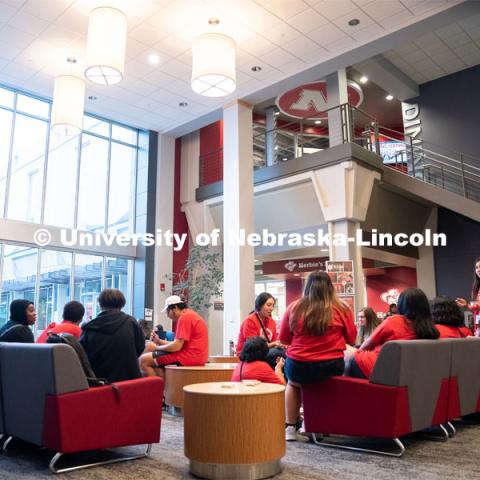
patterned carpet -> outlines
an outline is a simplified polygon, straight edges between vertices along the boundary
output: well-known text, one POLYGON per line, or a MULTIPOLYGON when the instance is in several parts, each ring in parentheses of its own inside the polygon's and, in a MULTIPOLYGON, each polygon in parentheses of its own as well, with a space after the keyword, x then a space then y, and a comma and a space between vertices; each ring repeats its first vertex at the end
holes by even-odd
MULTIPOLYGON (((469 480, 480 479, 480 463, 476 454, 476 449, 480 444, 480 425, 457 425, 457 435, 446 442, 427 440, 414 436, 403 439, 407 450, 403 458, 392 458, 318 447, 311 443, 287 443, 287 453, 283 460, 283 472, 274 478, 280 480, 292 479, 299 480, 379 480, 412 479, 427 480, 442 479, 469 480)), ((183 454, 183 419, 164 415, 162 422, 162 436, 160 444, 154 446, 151 458, 63 474, 63 478, 73 479, 126 480, 136 479, 155 480, 186 479, 195 478, 188 473, 188 463, 183 454)), ((38 479, 52 477, 48 469, 51 452, 18 444, 12 445, 11 452, 7 455, 0 455, 0 479, 38 479)), ((138 449, 125 449, 130 453, 138 451, 138 449)))

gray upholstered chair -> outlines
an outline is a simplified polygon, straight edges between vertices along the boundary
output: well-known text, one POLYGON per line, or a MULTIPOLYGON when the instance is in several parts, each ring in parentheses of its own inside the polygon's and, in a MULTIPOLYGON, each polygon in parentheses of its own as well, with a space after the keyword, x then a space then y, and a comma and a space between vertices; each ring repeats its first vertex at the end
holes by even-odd
POLYGON ((163 381, 158 378, 146 378, 120 382, 112 386, 90 388, 77 355, 71 346, 64 344, 34 344, 0 343, 0 377, 3 402, 4 421, 3 432, 9 436, 4 445, 4 450, 12 437, 57 451, 50 464, 50 469, 55 473, 106 463, 119 462, 119 459, 68 468, 57 469, 57 461, 66 453, 113 448, 130 445, 148 444, 147 449, 142 454, 120 459, 127 460, 147 456, 153 443, 159 442, 163 385, 163 381))

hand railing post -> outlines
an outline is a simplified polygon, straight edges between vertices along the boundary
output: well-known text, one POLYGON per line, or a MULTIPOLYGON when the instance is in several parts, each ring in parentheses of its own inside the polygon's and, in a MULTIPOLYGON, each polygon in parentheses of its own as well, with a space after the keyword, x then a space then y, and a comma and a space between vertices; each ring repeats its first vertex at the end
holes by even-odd
POLYGON ((415 177, 416 177, 415 166, 415 157, 414 152, 413 137, 411 136, 409 136, 409 144, 410 152, 412 167, 412 176, 415 177))
POLYGON ((461 172, 462 186, 463 192, 463 196, 468 199, 467 194, 465 180, 465 173, 464 166, 463 155, 464 154, 460 153, 461 172))
POLYGON ((378 155, 380 155, 380 149, 379 130, 379 126, 377 121, 375 121, 374 124, 374 128, 375 146, 375 153, 378 155))

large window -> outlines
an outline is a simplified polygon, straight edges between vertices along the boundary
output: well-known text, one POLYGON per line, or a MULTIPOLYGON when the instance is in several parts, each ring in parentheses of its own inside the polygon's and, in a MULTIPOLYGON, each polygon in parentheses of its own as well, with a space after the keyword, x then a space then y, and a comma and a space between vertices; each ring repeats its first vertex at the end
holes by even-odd
POLYGON ((8 320, 10 302, 18 298, 31 300, 35 304, 38 316, 34 329, 38 333, 53 321, 57 322, 62 320, 63 306, 69 301, 74 299, 83 303, 86 311, 85 320, 93 319, 100 312, 97 299, 102 288, 119 288, 125 295, 127 302, 124 311, 131 313, 131 285, 133 266, 133 260, 121 258, 108 257, 34 248, 0 243, 3 261, 0 277, 0 326, 8 320))
MULTIPOLYGON (((35 224, 73 229, 113 233, 134 232, 136 171, 138 151, 138 130, 89 115, 84 116, 84 131, 77 137, 58 136, 50 132, 51 102, 47 101, 7 88, 0 87, 0 217, 35 224)), ((61 321, 63 308, 66 302, 74 299, 82 302, 86 309, 86 320, 95 317, 99 312, 97 297, 103 287, 120 288, 127 299, 125 311, 132 312, 132 300, 133 258, 112 257, 107 250, 83 252, 41 248, 27 240, 0 236, 0 261, 0 325, 8 320, 10 302, 18 297, 34 301, 38 314, 37 333, 53 321, 61 321)))

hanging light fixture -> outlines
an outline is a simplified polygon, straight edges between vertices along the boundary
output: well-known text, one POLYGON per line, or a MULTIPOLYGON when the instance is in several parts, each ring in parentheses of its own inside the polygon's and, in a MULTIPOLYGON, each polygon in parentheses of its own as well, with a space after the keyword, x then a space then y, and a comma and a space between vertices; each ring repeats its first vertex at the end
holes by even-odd
POLYGON ((93 82, 104 85, 112 85, 121 81, 123 77, 124 71, 127 25, 127 20, 125 14, 121 11, 115 8, 109 7, 99 7, 94 9, 90 12, 89 21, 87 43, 85 76, 93 82))
MULTIPOLYGON (((191 88, 197 93, 204 96, 213 97, 219 97, 227 95, 233 92, 236 87, 236 75, 235 66, 236 44, 232 38, 220 33, 207 33, 201 35, 194 40, 192 47, 192 71, 191 88)), ((210 19, 210 25, 216 25, 220 22, 216 19, 210 19)))
MULTIPOLYGON (((55 78, 51 120, 51 129, 55 134, 67 136, 71 136, 79 134, 82 129, 83 121, 85 90, 85 84, 84 80, 72 75, 61 75, 55 78)), ((76 59, 70 58, 66 60, 71 64, 76 63, 76 59)))

